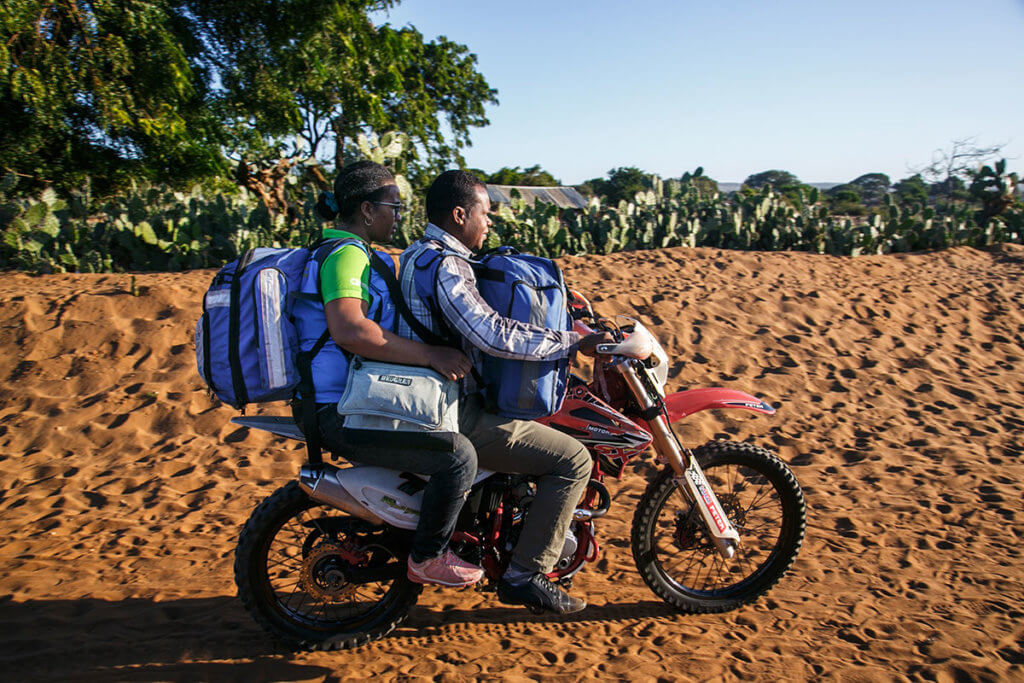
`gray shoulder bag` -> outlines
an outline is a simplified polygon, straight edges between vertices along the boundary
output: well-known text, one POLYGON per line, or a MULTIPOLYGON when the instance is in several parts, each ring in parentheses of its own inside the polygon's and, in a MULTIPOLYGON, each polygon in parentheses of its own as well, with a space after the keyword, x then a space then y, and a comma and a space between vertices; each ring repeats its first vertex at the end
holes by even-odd
MULTIPOLYGON (((350 361, 345 391, 337 407, 338 413, 344 416, 344 427, 348 429, 425 432, 458 432, 458 412, 459 386, 457 382, 443 377, 431 368, 383 362, 354 357, 350 361)), ((425 342, 437 345, 451 346, 450 342, 428 329, 413 316, 402 296, 399 284, 393 272, 376 253, 370 250, 371 266, 386 282, 391 298, 399 313, 415 333, 425 342)))
POLYGON ((458 432, 458 409, 459 387, 457 382, 445 378, 430 368, 373 361, 355 357, 350 364, 345 391, 337 407, 339 414, 344 415, 344 427, 348 429, 366 429, 392 431, 458 432))

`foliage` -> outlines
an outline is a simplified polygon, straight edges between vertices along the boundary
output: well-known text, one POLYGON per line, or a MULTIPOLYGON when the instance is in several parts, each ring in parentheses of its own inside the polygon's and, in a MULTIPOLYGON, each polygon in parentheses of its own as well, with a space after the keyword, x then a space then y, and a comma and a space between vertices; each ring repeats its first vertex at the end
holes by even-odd
POLYGON ((0 18, 0 111, 5 125, 0 130, 0 165, 23 175, 27 189, 50 185, 65 189, 81 186, 89 178, 100 192, 124 184, 131 177, 175 182, 199 179, 225 172, 219 124, 210 108, 210 75, 197 60, 204 46, 191 32, 181 6, 164 3, 127 3, 104 0, 82 3, 71 0, 5 0, 0 18))
MULTIPOLYGON (((295 246, 314 242, 322 226, 314 209, 318 191, 316 185, 301 185, 296 175, 288 175, 289 214, 273 210, 275 200, 245 189, 231 194, 205 192, 198 185, 186 194, 161 185, 135 184, 120 196, 94 201, 88 191, 73 193, 69 201, 59 199, 51 187, 32 199, 9 199, 7 195, 16 184, 17 177, 8 173, 0 182, 0 268, 10 267, 39 272, 103 272, 133 270, 171 271, 219 266, 238 257, 245 250, 260 246, 295 246)), ((389 165, 407 151, 408 137, 399 132, 381 135, 359 135, 355 144, 365 158, 389 165)), ((423 234, 422 204, 403 174, 395 174, 403 201, 409 207, 393 241, 403 248, 423 234)))
POLYGON ((1006 159, 1002 159, 991 166, 985 165, 972 174, 972 180, 969 190, 969 195, 980 204, 976 219, 979 224, 983 224, 996 217, 1006 214, 1017 201, 1016 196, 1018 177, 1016 173, 1006 174, 1006 159))
MULTIPOLYGON (((846 217, 834 218, 815 188, 797 187, 801 195, 796 203, 767 186, 749 194, 738 193, 728 200, 702 193, 694 182, 663 181, 655 176, 648 179, 652 189, 636 193, 632 200, 609 205, 594 197, 585 211, 560 211, 552 205, 538 202, 529 208, 518 198, 508 207, 500 207, 490 239, 546 256, 599 253, 680 246, 738 249, 809 251, 837 255, 877 254, 942 248, 960 245, 983 246, 1005 241, 1024 242, 1024 205, 1014 204, 997 217, 981 223, 967 206, 943 215, 922 203, 903 204, 884 194, 879 213, 858 222, 846 217)), ((993 170, 980 181, 978 192, 993 193, 986 189, 1002 171, 993 170)), ((1002 179, 999 186, 1006 190, 1008 179, 1002 179)))
POLYGON ((799 179, 793 174, 787 171, 781 170, 768 170, 762 172, 753 174, 747 177, 743 182, 743 184, 755 190, 760 190, 767 186, 777 190, 785 186, 801 185, 799 179))
POLYGON ((619 167, 610 170, 607 175, 607 179, 597 178, 586 181, 579 189, 586 195, 602 197, 609 203, 614 204, 632 199, 637 192, 647 190, 652 187, 651 176, 636 167, 619 167))
POLYGON ((685 172, 680 178, 680 182, 684 185, 692 186, 697 192, 707 195, 717 195, 719 191, 718 183, 714 180, 708 177, 703 174, 703 167, 698 167, 693 173, 685 172))
POLYGON ((834 188, 827 193, 827 202, 832 214, 846 216, 861 216, 868 212, 862 201, 859 193, 848 185, 838 186, 838 187, 847 189, 838 189, 834 188))
MULTIPOLYGON (((141 184, 122 195, 102 202, 95 213, 89 213, 90 196, 76 193, 68 202, 58 199, 52 189, 45 190, 37 199, 9 200, 0 194, 0 231, 0 267, 11 267, 39 272, 104 272, 130 270, 151 270, 170 271, 223 265, 251 247, 309 244, 319 232, 320 223, 314 217, 315 195, 307 195, 301 221, 290 226, 283 216, 273 217, 257 197, 243 190, 235 195, 204 196, 198 187, 189 194, 141 184)), ((16 178, 9 173, 0 185, 4 192, 14 186, 16 178)))
POLYGON ((520 186, 560 186, 561 182, 555 178, 548 172, 543 170, 538 164, 524 169, 517 166, 513 167, 504 167, 492 174, 484 174, 485 182, 490 184, 520 186))
MULTIPOLYGON (((841 255, 880 254, 967 245, 981 247, 998 242, 1024 242, 1024 204, 1015 199, 1017 174, 1007 173, 1005 160, 975 171, 969 190, 972 203, 928 206, 924 183, 918 176, 899 182, 894 193, 884 195, 876 212, 862 218, 836 214, 834 200, 853 200, 855 190, 843 190, 826 199, 816 189, 797 186, 797 202, 769 187, 725 197, 708 190, 701 173, 684 174, 679 180, 645 176, 646 188, 615 204, 594 197, 585 210, 564 210, 540 201, 529 208, 515 190, 511 206, 499 206, 487 246, 507 243, 526 251, 552 257, 680 246, 772 251, 794 250, 841 255)), ((14 267, 37 272, 163 270, 218 266, 254 246, 297 245, 312 242, 321 226, 314 213, 315 189, 295 183, 291 185, 300 206, 293 220, 271 212, 258 195, 244 190, 234 195, 211 195, 198 188, 187 194, 141 183, 119 197, 93 202, 87 190, 62 201, 51 188, 32 199, 7 199, 18 178, 9 173, 0 183, 0 267, 14 267)), ((366 158, 389 164, 401 156, 409 140, 402 134, 357 136, 356 146, 366 158)), ((422 205, 402 175, 398 177, 404 200, 410 206, 396 235, 393 246, 405 247, 423 233, 422 205)))
POLYGON ((927 204, 929 195, 928 187, 920 174, 913 175, 894 184, 894 194, 899 203, 906 204, 915 204, 923 205, 927 204))
MULTIPOLYGON (((476 69, 476 58, 466 47, 442 37, 428 42, 414 27, 375 26, 368 14, 392 6, 395 0, 293 0, 271 3, 254 0, 185 0, 173 3, 54 0, 7 0, 0 15, 0 111, 6 124, 0 132, 0 165, 20 174, 22 196, 51 185, 64 193, 89 181, 100 195, 125 187, 131 179, 186 185, 192 181, 233 176, 228 159, 243 162, 242 182, 255 190, 254 179, 283 165, 291 169, 310 157, 338 164, 355 151, 358 134, 399 128, 413 141, 406 162, 420 173, 461 161, 459 150, 468 144, 470 128, 488 124, 483 105, 496 102, 496 95, 476 69)), ((260 186, 272 197, 281 183, 260 186)))
POLYGON ((847 183, 839 185, 829 189, 827 194, 837 199, 840 193, 851 192, 856 196, 856 201, 860 201, 869 206, 877 206, 881 204, 885 195, 890 192, 891 182, 887 174, 877 173, 870 173, 861 176, 847 183))

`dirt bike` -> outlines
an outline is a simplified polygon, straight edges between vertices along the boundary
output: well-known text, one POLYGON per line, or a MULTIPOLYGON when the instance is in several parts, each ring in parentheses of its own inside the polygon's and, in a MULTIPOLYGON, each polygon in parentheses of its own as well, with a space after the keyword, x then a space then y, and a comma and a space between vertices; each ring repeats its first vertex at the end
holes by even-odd
MULTIPOLYGON (((588 301, 575 292, 570 309, 578 331, 609 330, 617 342, 598 345, 591 382, 572 376, 560 412, 538 421, 578 438, 593 455, 592 478, 576 509, 559 558, 549 578, 563 585, 600 554, 595 521, 610 512, 611 497, 603 482, 606 476, 621 478, 629 462, 652 447, 662 470, 648 485, 637 506, 632 523, 631 548, 636 566, 649 589, 678 611, 689 613, 723 612, 750 603, 770 589, 794 563, 806 529, 803 493, 788 466, 766 449, 747 443, 713 441, 691 450, 681 445, 670 424, 707 409, 740 409, 771 415, 775 408, 755 397, 732 389, 702 388, 665 395, 669 361, 661 345, 643 325, 631 318, 597 319, 588 301)), ((239 595, 248 611, 268 632, 295 648, 318 649, 350 648, 386 635, 406 618, 423 588, 406 577, 406 564, 425 481, 416 475, 370 466, 339 467, 320 461, 303 464, 298 478, 274 492, 256 508, 240 534, 234 568, 239 595)), ((508 563, 536 487, 529 477, 480 471, 462 510, 450 546, 461 557, 485 568, 480 590, 493 590, 508 563)), ((237 417, 231 422, 299 440, 304 438, 291 417, 237 417)))

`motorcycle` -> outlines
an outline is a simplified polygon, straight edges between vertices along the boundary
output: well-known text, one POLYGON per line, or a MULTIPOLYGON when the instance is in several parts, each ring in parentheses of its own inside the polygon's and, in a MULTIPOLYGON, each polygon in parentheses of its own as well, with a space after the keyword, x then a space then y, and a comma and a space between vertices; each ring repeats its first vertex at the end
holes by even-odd
MULTIPOLYGON (((574 575, 600 556, 596 521, 610 512, 611 497, 604 483, 605 477, 621 478, 629 462, 652 447, 662 470, 649 483, 634 513, 631 531, 631 553, 643 581, 661 599, 682 613, 718 613, 750 603, 774 586, 793 563, 803 541, 806 511, 802 490, 787 465, 766 449, 749 443, 713 441, 691 450, 681 444, 670 424, 708 409, 740 409, 772 416, 774 407, 744 392, 720 388, 699 388, 665 395, 669 364, 664 348, 641 323, 630 318, 598 319, 586 299, 574 291, 570 309, 578 332, 610 331, 616 342, 598 345, 591 382, 571 374, 565 402, 557 414, 537 420, 581 440, 593 457, 592 477, 576 509, 559 558, 548 578, 568 587, 574 575)), ((240 534, 233 568, 239 595, 247 610, 266 631, 294 648, 338 649, 358 646, 383 636, 404 621, 423 588, 406 577, 406 562, 425 484, 420 476, 372 466, 336 466, 319 460, 302 465, 298 478, 277 490, 256 508, 240 534)), ((507 566, 536 487, 530 477, 481 470, 461 511, 450 546, 459 556, 484 568, 486 576, 477 589, 493 590, 507 566)), ((288 438, 304 440, 291 417, 236 417, 231 422, 288 438)))

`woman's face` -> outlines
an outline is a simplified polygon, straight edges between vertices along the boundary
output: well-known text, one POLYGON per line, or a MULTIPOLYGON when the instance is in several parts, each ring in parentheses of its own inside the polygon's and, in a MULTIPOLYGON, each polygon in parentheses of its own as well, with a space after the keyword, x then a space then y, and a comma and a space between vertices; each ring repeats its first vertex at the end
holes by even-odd
POLYGON ((387 243, 391 241, 396 227, 401 217, 400 195, 397 185, 392 183, 385 186, 381 197, 375 201, 363 203, 362 208, 365 220, 370 222, 366 225, 367 237, 370 242, 381 243, 387 243))

